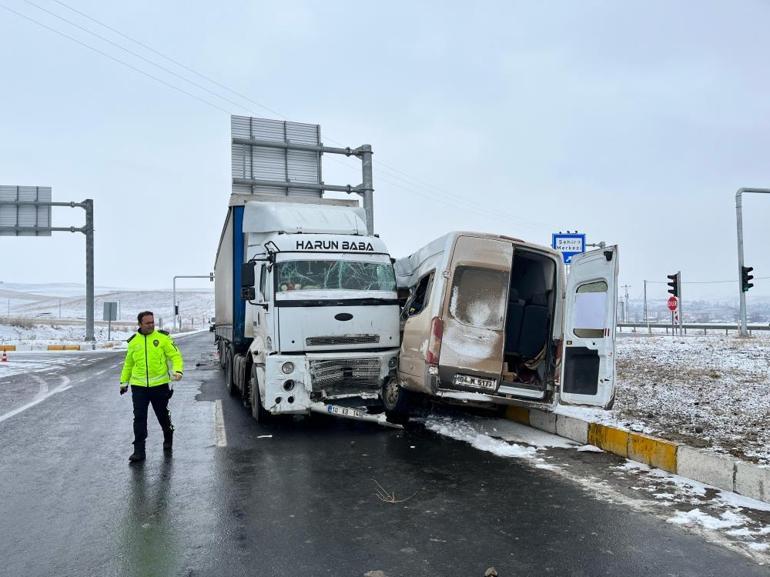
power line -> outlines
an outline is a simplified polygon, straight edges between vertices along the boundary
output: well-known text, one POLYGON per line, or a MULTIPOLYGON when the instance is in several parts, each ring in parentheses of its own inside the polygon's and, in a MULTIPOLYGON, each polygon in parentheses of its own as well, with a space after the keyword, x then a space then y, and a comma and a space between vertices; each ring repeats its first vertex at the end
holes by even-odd
POLYGON ((212 78, 201 73, 179 61, 130 36, 111 26, 87 14, 68 5, 60 0, 53 0, 53 1, 93 22, 134 43, 159 56, 187 71, 215 85, 220 87, 241 98, 285 120, 287 119, 279 112, 219 82, 212 78))
POLYGON ((223 108, 201 97, 172 84, 101 50, 92 46, 56 29, 0 3, 0 7, 20 17, 30 21, 59 35, 125 66, 158 82, 166 86, 193 98, 201 102, 226 113, 230 115, 230 111, 223 108))
MULTIPOLYGON (((732 280, 725 280, 703 281, 682 281, 681 284, 719 284, 734 283, 738 282, 736 278, 732 280)), ((665 281, 659 281, 647 280, 647 284, 669 284, 665 281)), ((770 279, 770 277, 755 277, 754 280, 766 280, 770 279)))
POLYGON ((44 12, 85 32, 151 65, 202 90, 216 97, 245 110, 249 110, 238 102, 224 96, 216 92, 177 73, 172 70, 149 59, 136 52, 129 49, 112 40, 51 11, 39 5, 31 0, 23 0, 28 4, 33 6, 44 12))

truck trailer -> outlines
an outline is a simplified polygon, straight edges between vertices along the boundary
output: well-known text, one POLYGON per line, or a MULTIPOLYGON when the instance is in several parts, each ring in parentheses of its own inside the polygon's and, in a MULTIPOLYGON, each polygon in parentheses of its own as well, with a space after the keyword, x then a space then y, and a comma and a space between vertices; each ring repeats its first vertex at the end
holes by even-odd
POLYGON ((399 348, 399 306, 393 262, 383 241, 367 232, 365 213, 355 201, 310 197, 284 197, 232 193, 220 239, 215 264, 215 337, 221 367, 225 370, 226 385, 231 394, 239 396, 257 421, 264 421, 275 415, 305 415, 315 411, 384 423, 385 415, 368 414, 366 405, 380 405, 382 392, 396 376, 399 348))

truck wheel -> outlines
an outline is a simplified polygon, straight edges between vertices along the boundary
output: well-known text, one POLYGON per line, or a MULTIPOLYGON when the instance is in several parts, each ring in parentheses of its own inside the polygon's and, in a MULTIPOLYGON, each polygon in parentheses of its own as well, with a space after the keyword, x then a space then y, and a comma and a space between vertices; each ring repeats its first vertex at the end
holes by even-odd
POLYGON ((409 392, 401 387, 395 378, 389 378, 382 387, 381 397, 385 410, 386 416, 388 421, 399 424, 406 424, 409 420, 410 416, 409 411, 411 402, 409 392))
POLYGON ((237 391, 234 385, 233 378, 234 378, 233 363, 233 355, 230 347, 227 347, 225 351, 225 382, 228 393, 233 397, 237 391))
POLYGON ((271 415, 264 407, 259 391, 258 374, 258 370, 256 365, 252 365, 250 384, 250 396, 251 412, 254 419, 259 423, 264 424, 270 421, 271 415))
POLYGON ((225 369, 226 364, 226 360, 225 347, 223 346, 223 342, 221 339, 217 341, 217 345, 219 356, 219 364, 221 369, 225 369))

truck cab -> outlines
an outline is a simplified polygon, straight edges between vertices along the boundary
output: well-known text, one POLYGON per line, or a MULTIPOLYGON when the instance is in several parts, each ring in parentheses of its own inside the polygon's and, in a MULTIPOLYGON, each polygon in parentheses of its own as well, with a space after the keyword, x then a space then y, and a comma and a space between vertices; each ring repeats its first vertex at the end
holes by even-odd
POLYGON ((385 381, 394 379, 399 349, 399 309, 393 265, 385 245, 378 237, 367 235, 362 210, 348 205, 314 203, 247 201, 233 213, 240 221, 242 254, 233 259, 240 264, 230 289, 238 294, 238 302, 243 308, 243 344, 222 352, 225 356, 231 355, 233 389, 241 394, 258 420, 277 414, 305 414, 326 404, 352 398, 377 402, 385 381))

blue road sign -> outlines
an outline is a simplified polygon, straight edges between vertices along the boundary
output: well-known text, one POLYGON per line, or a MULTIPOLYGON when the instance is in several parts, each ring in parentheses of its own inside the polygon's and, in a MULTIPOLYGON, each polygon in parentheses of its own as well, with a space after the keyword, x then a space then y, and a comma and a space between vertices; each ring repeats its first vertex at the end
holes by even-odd
POLYGON ((552 248, 561 253, 565 264, 569 264, 573 256, 585 252, 586 236, 584 233, 552 233, 552 248))

